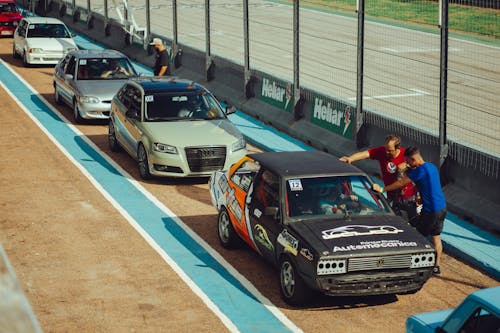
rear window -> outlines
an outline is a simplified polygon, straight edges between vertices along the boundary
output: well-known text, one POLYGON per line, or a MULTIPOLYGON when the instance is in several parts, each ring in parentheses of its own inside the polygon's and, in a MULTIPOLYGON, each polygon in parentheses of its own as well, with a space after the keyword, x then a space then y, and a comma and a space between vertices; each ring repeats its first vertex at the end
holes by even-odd
POLYGON ((15 4, 13 3, 0 3, 0 13, 15 13, 19 12, 19 10, 15 4))

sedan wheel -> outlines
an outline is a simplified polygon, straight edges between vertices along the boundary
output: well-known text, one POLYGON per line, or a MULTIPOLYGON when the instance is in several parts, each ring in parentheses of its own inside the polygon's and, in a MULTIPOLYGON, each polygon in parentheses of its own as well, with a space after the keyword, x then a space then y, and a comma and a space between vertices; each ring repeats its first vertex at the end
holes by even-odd
POLYGON ((111 151, 116 152, 120 151, 121 149, 120 145, 116 138, 116 135, 114 125, 112 121, 109 121, 108 126, 108 144, 110 148, 111 151))
POLYGON ((74 119, 76 123, 82 123, 84 120, 81 115, 76 101, 73 102, 74 119))
POLYGON ((56 84, 54 84, 54 95, 55 103, 59 105, 63 104, 62 103, 62 101, 56 84))
POLYGON ((26 53, 24 53, 23 56, 23 63, 24 67, 30 67, 30 65, 28 61, 26 53))
POLYGON ((14 59, 19 59, 20 57, 18 53, 16 52, 14 43, 13 42, 13 47, 12 54, 14 59))
POLYGON ((142 144, 140 144, 138 150, 138 165, 141 178, 145 180, 151 179, 152 177, 150 173, 146 150, 142 144))
POLYGON ((219 240, 221 244, 224 248, 231 249, 236 248, 242 243, 239 237, 236 233, 232 224, 228 213, 226 208, 222 207, 219 213, 218 220, 218 234, 219 240))
POLYGON ((286 303, 295 306, 301 305, 308 300, 308 289, 307 287, 298 273, 293 262, 288 257, 284 257, 280 263, 280 289, 282 296, 286 303))

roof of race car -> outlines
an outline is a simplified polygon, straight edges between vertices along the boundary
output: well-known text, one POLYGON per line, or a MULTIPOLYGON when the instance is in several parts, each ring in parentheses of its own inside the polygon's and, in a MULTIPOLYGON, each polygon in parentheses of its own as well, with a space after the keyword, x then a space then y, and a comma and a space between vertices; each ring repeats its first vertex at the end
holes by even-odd
POLYGON ((299 176, 321 174, 366 174, 358 168, 350 164, 341 161, 336 157, 327 153, 319 151, 294 151, 292 152, 269 152, 250 154, 248 156, 275 173, 282 176, 299 176))
POLYGON ((133 78, 131 80, 142 86, 142 87, 146 93, 177 92, 202 91, 206 91, 206 89, 200 84, 191 80, 182 79, 174 76, 145 76, 141 77, 133 78))

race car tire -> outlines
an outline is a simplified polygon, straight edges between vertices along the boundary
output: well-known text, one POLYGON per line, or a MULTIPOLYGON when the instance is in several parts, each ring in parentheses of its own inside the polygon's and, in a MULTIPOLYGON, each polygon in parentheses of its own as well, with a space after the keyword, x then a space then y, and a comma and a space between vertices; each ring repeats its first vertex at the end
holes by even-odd
POLYGON ((60 105, 64 104, 63 103, 60 96, 59 92, 57 88, 57 84, 54 83, 54 99, 56 104, 60 105))
POLYGON ((139 172, 142 179, 147 180, 151 179, 152 177, 151 173, 150 173, 148 160, 146 151, 143 144, 141 143, 138 148, 137 157, 139 172))
POLYGON ((298 306, 302 305, 307 302, 310 291, 297 271, 295 263, 287 256, 283 256, 280 261, 280 274, 280 290, 282 297, 287 304, 294 306, 298 306))
POLYGON ((19 59, 20 57, 20 56, 16 51, 14 43, 13 44, 13 52, 12 54, 14 59, 19 59))
POLYGON ((26 53, 24 51, 23 56, 23 66, 27 68, 31 67, 31 66, 28 60, 26 53))
POLYGON ((231 249, 238 248, 241 244, 241 240, 236 233, 232 224, 228 213, 225 207, 222 207, 219 213, 217 226, 218 230, 218 236, 220 243, 223 247, 227 249, 231 249))
POLYGON ((111 151, 115 152, 119 152, 121 149, 121 147, 116 137, 116 134, 113 122, 111 121, 109 121, 108 126, 108 144, 111 151))

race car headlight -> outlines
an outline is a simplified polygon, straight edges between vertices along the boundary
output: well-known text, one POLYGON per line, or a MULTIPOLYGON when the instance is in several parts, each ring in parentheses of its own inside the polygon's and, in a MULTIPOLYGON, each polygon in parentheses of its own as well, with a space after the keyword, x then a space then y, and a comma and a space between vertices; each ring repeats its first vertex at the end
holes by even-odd
POLYGON ((94 104, 99 103, 99 99, 97 97, 89 96, 80 96, 79 98, 79 102, 81 103, 85 103, 94 104))
POLYGON ((41 48, 30 48, 29 51, 29 53, 42 53, 43 51, 43 49, 41 48))
POLYGON ((20 23, 18 21, 14 21, 13 24, 13 26, 16 26, 20 23))
POLYGON ((153 143, 153 150, 158 152, 165 153, 173 154, 177 154, 178 152, 176 147, 170 145, 159 143, 153 143))
POLYGON ((424 253, 416 254, 411 255, 411 263, 410 268, 432 267, 435 265, 435 254, 432 252, 428 253, 424 253))
POLYGON ((65 49, 66 54, 67 53, 71 51, 77 50, 77 48, 76 47, 73 47, 65 49))
POLYGON ((239 141, 234 142, 231 147, 231 151, 234 152, 238 151, 239 150, 244 149, 246 147, 246 143, 243 137, 242 137, 237 140, 239 141))
POLYGON ((317 275, 343 274, 347 272, 347 260, 345 259, 321 259, 318 261, 317 268, 317 275))

